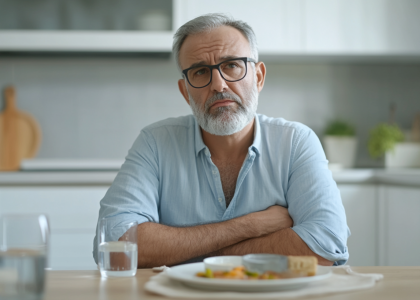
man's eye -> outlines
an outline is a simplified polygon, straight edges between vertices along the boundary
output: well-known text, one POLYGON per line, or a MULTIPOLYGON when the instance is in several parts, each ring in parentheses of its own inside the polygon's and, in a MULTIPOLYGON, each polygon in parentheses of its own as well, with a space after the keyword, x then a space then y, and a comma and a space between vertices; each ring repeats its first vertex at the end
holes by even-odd
POLYGON ((198 70, 193 74, 198 75, 204 75, 205 74, 207 70, 204 68, 198 70))
POLYGON ((237 66, 237 64, 232 62, 233 63, 229 63, 224 67, 231 68, 236 68, 237 66))

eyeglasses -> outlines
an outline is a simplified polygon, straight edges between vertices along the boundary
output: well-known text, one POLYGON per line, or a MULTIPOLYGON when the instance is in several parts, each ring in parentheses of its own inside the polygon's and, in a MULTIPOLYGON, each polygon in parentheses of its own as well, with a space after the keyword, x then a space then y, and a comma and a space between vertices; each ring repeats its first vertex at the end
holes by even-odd
POLYGON ((200 65, 189 68, 182 70, 182 72, 185 76, 190 85, 195 88, 202 88, 210 84, 212 77, 212 70, 217 69, 224 80, 231 82, 239 81, 243 79, 247 74, 247 62, 251 62, 256 63, 254 59, 246 57, 240 57, 227 60, 215 65, 200 65))

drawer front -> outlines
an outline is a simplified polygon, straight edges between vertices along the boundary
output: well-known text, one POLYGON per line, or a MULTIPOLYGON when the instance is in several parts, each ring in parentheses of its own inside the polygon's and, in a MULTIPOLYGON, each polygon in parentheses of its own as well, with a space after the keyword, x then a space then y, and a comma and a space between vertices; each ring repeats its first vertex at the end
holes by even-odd
POLYGON ((4 214, 11 213, 18 213, 23 214, 27 213, 34 214, 42 213, 48 216, 52 232, 69 229, 95 229, 99 210, 99 203, 107 191, 108 187, 0 187, 0 213, 4 214))
POLYGON ((109 187, 0 187, 0 214, 46 214, 49 220, 51 233, 49 260, 49 267, 55 270, 83 270, 96 269, 96 265, 92 257, 93 241, 99 209, 99 203, 109 187))
POLYGON ((50 247, 49 266, 54 270, 93 270, 98 269, 92 256, 94 232, 80 233, 51 234, 50 247))

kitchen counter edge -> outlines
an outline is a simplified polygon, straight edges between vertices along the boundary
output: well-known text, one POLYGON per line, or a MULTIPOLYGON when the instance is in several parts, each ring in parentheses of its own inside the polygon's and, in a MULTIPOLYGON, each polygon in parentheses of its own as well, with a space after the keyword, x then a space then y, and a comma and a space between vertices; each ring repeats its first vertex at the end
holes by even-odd
MULTIPOLYGON (((21 185, 104 185, 106 186, 111 184, 118 172, 117 170, 108 171, 31 171, 9 172, 0 172, 0 186, 21 185)), ((346 169, 342 170, 332 171, 333 178, 339 184, 390 184, 412 186, 420 187, 420 169, 346 169)))

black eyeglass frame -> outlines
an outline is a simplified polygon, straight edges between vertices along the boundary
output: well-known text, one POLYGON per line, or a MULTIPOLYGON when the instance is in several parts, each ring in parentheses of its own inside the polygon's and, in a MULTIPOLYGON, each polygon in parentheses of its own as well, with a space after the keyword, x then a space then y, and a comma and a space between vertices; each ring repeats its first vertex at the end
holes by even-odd
POLYGON ((241 57, 237 58, 234 58, 223 61, 221 63, 214 65, 199 65, 182 70, 182 72, 185 77, 190 85, 195 88, 203 88, 209 85, 212 81, 212 79, 213 69, 217 69, 222 78, 226 81, 231 82, 236 82, 241 80, 246 77, 247 73, 247 62, 257 63, 258 62, 253 59, 248 57, 241 57), (227 80, 223 75, 220 69, 220 65, 224 63, 229 61, 233 61, 234 60, 240 60, 244 61, 246 68, 245 74, 242 78, 235 80, 227 80), (210 78, 209 82, 205 85, 200 87, 197 87, 191 84, 188 77, 187 72, 190 70, 199 67, 208 67, 210 70, 210 78))

